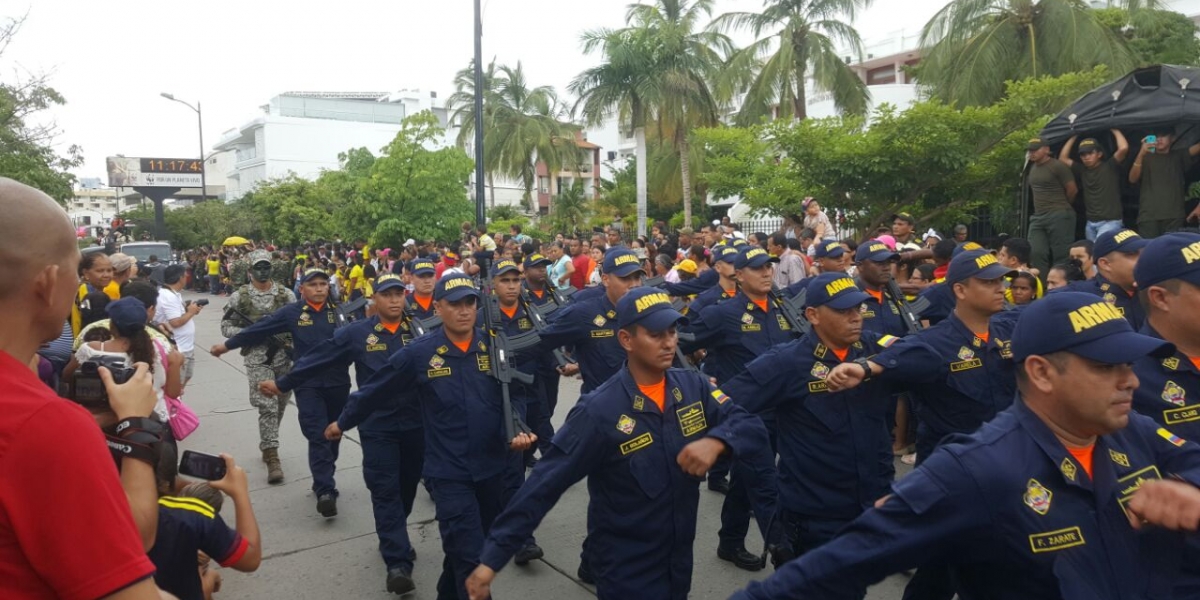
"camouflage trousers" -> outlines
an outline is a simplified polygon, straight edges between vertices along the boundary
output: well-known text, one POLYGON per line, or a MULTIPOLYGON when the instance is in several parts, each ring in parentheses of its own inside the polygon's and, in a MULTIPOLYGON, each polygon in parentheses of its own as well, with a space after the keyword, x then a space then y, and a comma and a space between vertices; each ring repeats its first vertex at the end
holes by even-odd
POLYGON ((279 447, 279 427, 288 402, 292 396, 291 392, 272 397, 261 394, 258 388, 258 382, 277 379, 291 371, 292 361, 285 359, 276 359, 273 364, 245 364, 249 387, 250 404, 258 409, 258 417, 260 441, 260 450, 275 449, 279 447))

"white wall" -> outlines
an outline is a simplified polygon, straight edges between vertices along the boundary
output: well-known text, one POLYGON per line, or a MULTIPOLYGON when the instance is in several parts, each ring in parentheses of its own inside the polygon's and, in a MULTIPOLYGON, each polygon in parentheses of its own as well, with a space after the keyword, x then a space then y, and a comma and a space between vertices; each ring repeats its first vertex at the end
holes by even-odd
POLYGON ((268 177, 281 177, 293 172, 302 178, 315 179, 323 169, 335 169, 339 167, 338 154, 359 147, 365 147, 376 156, 380 155, 380 150, 392 141, 400 129, 399 125, 281 117, 270 117, 264 129, 264 143, 266 155, 268 177))

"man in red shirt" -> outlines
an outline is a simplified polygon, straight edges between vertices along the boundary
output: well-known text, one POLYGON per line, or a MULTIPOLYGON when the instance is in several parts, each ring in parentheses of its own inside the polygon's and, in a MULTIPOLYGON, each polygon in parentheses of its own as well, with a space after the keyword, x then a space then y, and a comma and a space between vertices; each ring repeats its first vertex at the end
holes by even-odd
MULTIPOLYGON (((95 599, 136 600, 161 598, 151 576, 155 569, 144 552, 154 542, 155 518, 140 535, 129 506, 145 504, 135 484, 125 491, 102 432, 84 407, 57 397, 28 367, 41 343, 57 338, 69 314, 78 284, 77 269, 80 258, 71 223, 62 209, 45 194, 9 179, 0 179, 0 275, 7 283, 0 291, 0 390, 0 531, 0 586, 4 599, 95 599)), ((146 365, 142 364, 129 383, 116 387, 103 369, 112 409, 120 419, 150 416, 155 399, 146 365)), ((137 459, 126 456, 121 465, 128 482, 148 478, 150 507, 156 517, 153 468, 137 459)))
POLYGON ((590 272, 589 267, 590 257, 588 254, 581 251, 582 247, 580 240, 570 240, 570 246, 571 258, 574 268, 574 270, 569 278, 570 284, 578 290, 582 290, 587 285, 587 278, 590 272))

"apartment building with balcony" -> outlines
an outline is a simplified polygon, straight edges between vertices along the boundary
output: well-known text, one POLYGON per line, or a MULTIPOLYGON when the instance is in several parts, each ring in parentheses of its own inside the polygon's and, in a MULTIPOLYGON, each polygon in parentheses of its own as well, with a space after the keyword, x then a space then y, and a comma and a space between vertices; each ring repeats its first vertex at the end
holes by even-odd
POLYGON ((586 132, 577 132, 575 142, 577 158, 573 164, 565 164, 562 169, 555 173, 550 173, 546 163, 539 160, 536 165, 537 181, 536 197, 537 201, 536 210, 545 215, 550 209, 553 197, 559 194, 561 190, 569 188, 578 180, 582 182, 585 196, 593 199, 599 196, 601 177, 601 146, 588 141, 586 132))

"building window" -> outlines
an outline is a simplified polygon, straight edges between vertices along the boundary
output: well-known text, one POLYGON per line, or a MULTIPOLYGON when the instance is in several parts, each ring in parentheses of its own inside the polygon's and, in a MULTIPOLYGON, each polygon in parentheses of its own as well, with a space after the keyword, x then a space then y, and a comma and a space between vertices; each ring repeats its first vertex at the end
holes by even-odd
POLYGON ((867 85, 877 85, 892 84, 896 82, 896 74, 894 65, 887 66, 874 69, 867 71, 867 85))
POLYGON ((545 194, 549 194, 549 178, 542 175, 539 179, 539 192, 545 194))

